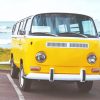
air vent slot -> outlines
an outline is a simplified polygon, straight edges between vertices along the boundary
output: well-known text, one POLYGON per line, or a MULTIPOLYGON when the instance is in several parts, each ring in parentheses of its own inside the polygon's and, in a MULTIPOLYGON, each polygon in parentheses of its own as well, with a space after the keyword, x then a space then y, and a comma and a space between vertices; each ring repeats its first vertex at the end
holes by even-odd
POLYGON ((80 48, 88 48, 88 44, 78 43, 70 43, 70 47, 71 47, 75 48, 73 47, 77 48, 75 47, 80 48))
POLYGON ((47 42, 47 47, 67 47, 67 43, 61 43, 57 42, 59 43, 54 42, 53 44, 53 42, 49 42, 48 44, 47 42))
POLYGON ((61 48, 88 48, 90 46, 86 43, 82 43, 72 42, 47 42, 46 45, 48 47, 61 48))

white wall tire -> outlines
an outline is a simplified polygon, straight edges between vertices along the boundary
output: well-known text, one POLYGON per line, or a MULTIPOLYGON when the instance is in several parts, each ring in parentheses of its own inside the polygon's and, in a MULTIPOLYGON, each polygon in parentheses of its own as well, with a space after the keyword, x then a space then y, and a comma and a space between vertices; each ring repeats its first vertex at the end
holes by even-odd
POLYGON ((13 59, 12 61, 11 59, 11 67, 10 74, 12 78, 18 78, 19 69, 18 69, 14 63, 13 59))
POLYGON ((29 91, 31 87, 32 80, 26 79, 24 77, 24 73, 23 68, 20 69, 19 78, 19 83, 21 90, 25 91, 29 91))
POLYGON ((24 85, 24 81, 23 74, 24 76, 23 72, 23 68, 21 71, 20 69, 19 79, 20 87, 22 88, 24 85))

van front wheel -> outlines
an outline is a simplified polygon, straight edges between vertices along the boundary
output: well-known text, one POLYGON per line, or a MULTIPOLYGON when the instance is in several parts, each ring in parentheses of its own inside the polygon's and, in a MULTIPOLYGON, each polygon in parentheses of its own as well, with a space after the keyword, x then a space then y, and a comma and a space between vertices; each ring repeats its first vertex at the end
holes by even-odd
POLYGON ((11 60, 11 69, 10 74, 12 78, 18 78, 19 68, 15 67, 17 66, 15 65, 13 60, 11 60))
POLYGON ((93 81, 87 81, 85 82, 77 82, 77 86, 78 86, 80 92, 88 92, 92 89, 93 83, 93 81))
POLYGON ((31 87, 32 80, 24 78, 24 73, 23 68, 20 69, 19 78, 19 82, 21 90, 25 91, 29 91, 31 87))

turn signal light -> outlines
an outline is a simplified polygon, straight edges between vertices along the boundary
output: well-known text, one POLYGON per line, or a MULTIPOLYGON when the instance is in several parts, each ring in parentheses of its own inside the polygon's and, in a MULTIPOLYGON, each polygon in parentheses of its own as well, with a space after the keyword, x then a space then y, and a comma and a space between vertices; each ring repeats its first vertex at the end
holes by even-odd
POLYGON ((41 68, 37 66, 33 67, 31 65, 30 70, 33 71, 40 71, 41 69, 41 68))
POLYGON ((91 71, 94 72, 100 72, 100 68, 92 68, 91 71))

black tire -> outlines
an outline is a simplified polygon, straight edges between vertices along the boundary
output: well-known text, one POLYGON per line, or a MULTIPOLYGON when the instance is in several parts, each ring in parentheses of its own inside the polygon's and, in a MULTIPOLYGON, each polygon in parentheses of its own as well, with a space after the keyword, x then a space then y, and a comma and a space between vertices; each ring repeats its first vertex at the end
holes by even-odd
POLYGON ((77 82, 77 87, 78 85, 79 92, 83 92, 87 93, 88 92, 92 89, 93 83, 93 81, 87 81, 85 82, 77 82))
POLYGON ((11 65, 11 70, 10 74, 12 78, 18 78, 19 68, 15 67, 17 66, 15 65, 13 60, 10 61, 11 65))
POLYGON ((20 89, 23 91, 28 91, 32 88, 31 87, 32 80, 24 78, 24 72, 22 66, 20 69, 19 77, 19 81, 20 89))

